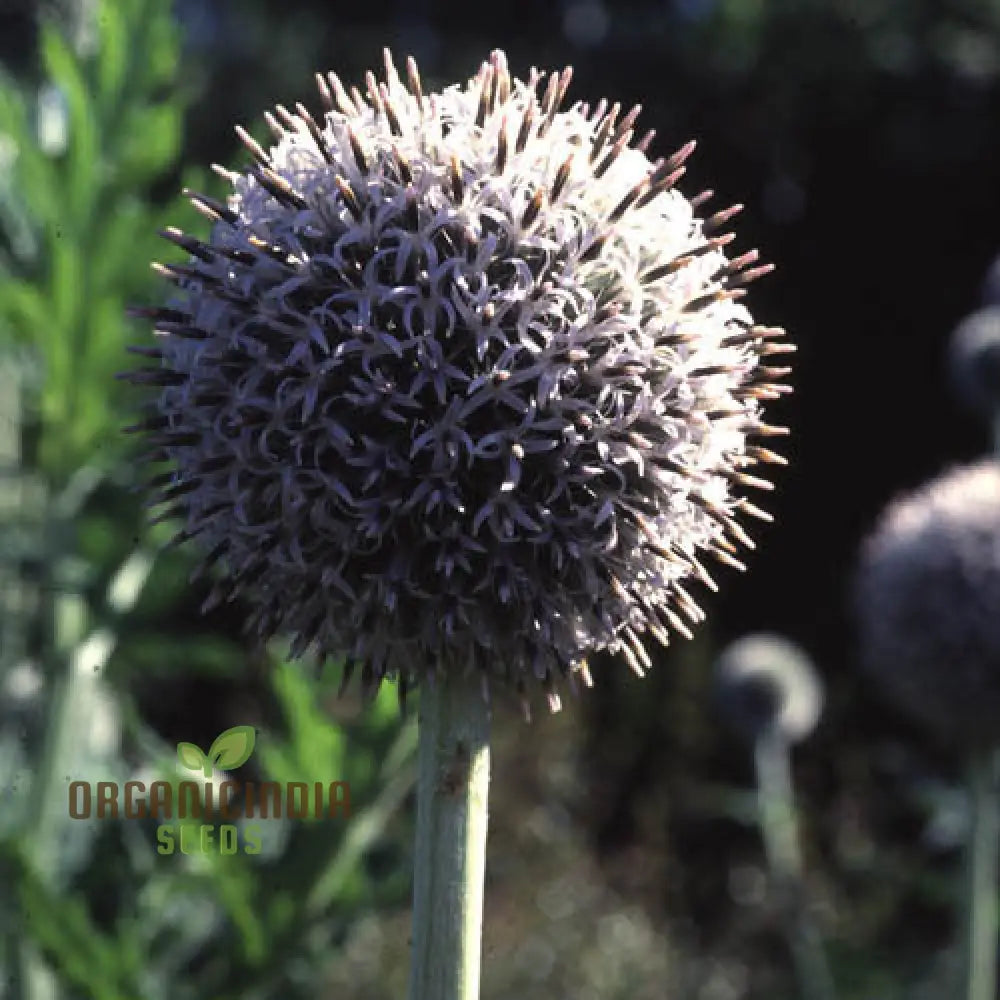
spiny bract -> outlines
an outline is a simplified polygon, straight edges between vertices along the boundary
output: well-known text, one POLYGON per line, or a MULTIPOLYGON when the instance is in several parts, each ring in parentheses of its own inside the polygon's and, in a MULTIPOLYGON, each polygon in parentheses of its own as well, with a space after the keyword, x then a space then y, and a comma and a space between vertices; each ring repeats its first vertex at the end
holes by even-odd
POLYGON ((756 461, 783 461, 747 438, 785 432, 759 420, 760 401, 777 397, 786 369, 762 367, 763 356, 794 349, 777 342, 782 330, 756 326, 741 303, 742 286, 764 271, 754 251, 729 260, 723 251, 734 236, 719 232, 740 206, 700 219, 693 213, 711 192, 689 202, 674 187, 695 144, 652 163, 645 154, 653 133, 632 145, 638 107, 621 116, 619 105, 561 107, 572 71, 512 79, 502 52, 495 52, 468 84, 425 94, 412 58, 403 83, 387 52, 384 82, 368 73, 365 93, 317 74, 325 111, 319 122, 301 105, 265 116, 276 143, 269 151, 237 128, 253 159, 243 174, 216 168, 235 188, 226 205, 194 193, 192 203, 215 224, 207 244, 171 228, 162 234, 192 255, 187 266, 154 265, 179 290, 169 307, 137 310, 155 322, 159 347, 137 349, 157 363, 125 376, 158 392, 138 430, 172 469, 154 480, 167 516, 185 520, 177 542, 197 535, 224 573, 207 604, 240 595, 252 608, 248 629, 261 638, 290 633, 297 656, 310 647, 360 665, 369 690, 389 675, 410 686, 438 670, 475 666, 487 693, 492 682, 509 683, 522 694, 534 676, 557 708, 556 677, 590 679, 584 657, 594 650, 620 651, 638 673, 651 664, 640 637, 648 631, 661 642, 704 617, 683 585, 693 575, 709 583, 699 552, 735 565, 733 539, 751 545, 733 514, 766 515, 732 491, 740 486, 770 486, 743 470, 756 461))

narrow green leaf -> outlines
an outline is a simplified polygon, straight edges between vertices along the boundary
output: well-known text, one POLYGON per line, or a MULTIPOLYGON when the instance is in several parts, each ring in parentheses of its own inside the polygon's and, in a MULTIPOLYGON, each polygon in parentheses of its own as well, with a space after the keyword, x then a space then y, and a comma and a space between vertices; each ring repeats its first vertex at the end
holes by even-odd
POLYGON ((169 7, 156 0, 144 0, 138 13, 139 29, 146 34, 144 51, 147 56, 142 65, 142 81, 145 92, 150 93, 163 86, 172 83, 176 77, 180 46, 180 37, 178 27, 171 16, 169 7))
POLYGON ((83 232, 89 221, 89 211, 95 200, 101 154, 96 117, 83 69, 68 43, 54 26, 47 24, 42 26, 41 41, 43 64, 52 81, 62 92, 67 102, 69 117, 69 147, 66 168, 66 179, 69 213, 77 232, 83 232))
POLYGON ((146 246, 152 254, 154 247, 169 245, 155 237, 155 224, 148 207, 140 199, 129 194, 122 193, 115 196, 115 211, 102 216, 100 225, 94 228, 91 239, 92 245, 91 276, 96 294, 119 300, 132 294, 139 285, 152 284, 153 276, 149 266, 146 246))
POLYGON ((259 914, 259 903, 254 897, 258 895, 259 887, 253 873, 246 866, 230 863, 234 859, 215 856, 211 865, 211 873, 217 897, 226 909, 227 913, 239 932, 245 958, 250 965, 259 967, 268 954, 267 949, 268 942, 259 914))
POLYGON ((119 97, 127 72, 129 42, 125 14, 120 5, 114 3, 102 2, 98 19, 99 42, 97 69, 97 92, 104 117, 119 97))
POLYGON ((114 380, 114 374, 128 365, 125 351, 127 327, 122 302, 118 297, 102 296, 92 292, 90 308, 82 319, 85 331, 82 341, 87 350, 76 361, 78 387, 76 411, 73 415, 73 436, 74 454, 89 453, 99 441, 107 452, 107 457, 125 446, 124 436, 116 432, 120 426, 120 410, 108 405, 123 399, 122 384, 114 380))
POLYGON ((65 232, 56 228, 48 241, 50 249, 49 294, 51 309, 51 323, 47 330, 38 331, 45 334, 43 343, 47 372, 42 401, 43 417, 48 422, 47 431, 50 437, 57 438, 62 435, 65 441, 71 431, 66 419, 71 417, 77 388, 75 380, 78 333, 84 302, 85 287, 81 255, 78 248, 65 232))
POLYGON ((16 193, 39 225, 53 224, 59 220, 64 201, 54 162, 42 153, 38 146, 25 99, 13 83, 0 75, 0 139, 8 145, 7 153, 12 159, 12 165, 8 169, 16 193))
POLYGON ((96 1000, 132 1000, 138 993, 140 966, 118 947, 116 940, 102 934, 93 922, 83 899, 77 895, 56 894, 40 879, 16 846, 7 850, 16 859, 17 871, 16 883, 26 936, 34 940, 53 962, 61 976, 96 1000))

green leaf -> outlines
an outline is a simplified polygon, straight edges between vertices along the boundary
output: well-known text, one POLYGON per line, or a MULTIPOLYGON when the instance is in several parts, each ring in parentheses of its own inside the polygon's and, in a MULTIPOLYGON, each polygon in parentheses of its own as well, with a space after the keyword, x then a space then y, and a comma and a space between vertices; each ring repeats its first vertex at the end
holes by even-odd
POLYGON ((138 5, 136 31, 143 39, 143 59, 140 67, 142 75, 140 85, 145 93, 151 93, 162 87, 172 84, 177 75, 180 49, 180 31, 171 14, 169 5, 148 1, 138 5))
POLYGON ((100 39, 98 63, 98 94, 102 107, 107 111, 118 97, 124 83, 127 70, 129 41, 127 34, 127 26, 124 14, 117 4, 104 2, 101 6, 100 15, 97 20, 100 39))
POLYGON ((130 111, 121 148, 118 153, 119 182, 128 185, 154 177, 173 163, 179 152, 181 140, 183 110, 173 102, 135 108, 130 111))
POLYGON ((202 770, 208 763, 208 759, 200 748, 195 744, 186 742, 182 742, 177 745, 177 754, 179 761, 184 768, 191 770, 202 770))
POLYGON ((14 193, 29 210, 35 222, 39 224, 54 223, 59 219, 63 204, 61 184, 58 179, 54 163, 39 150, 24 98, 13 82, 0 72, 0 137, 14 157, 12 172, 14 193))
POLYGON ((346 741, 342 732, 330 722, 317 695, 317 683, 293 664, 283 661, 273 673, 274 689, 287 722, 291 743, 284 747, 276 747, 269 743, 265 750, 264 764, 270 774, 278 781, 302 780, 327 782, 344 779, 344 762, 346 754, 346 741))
POLYGON ((91 234, 91 274, 96 293, 118 301, 136 294, 137 289, 151 286, 153 282, 148 260, 153 259, 161 241, 165 246, 171 245, 158 239, 154 228, 156 221, 147 205, 131 193, 123 192, 114 197, 114 209, 91 234))
POLYGON ((47 240, 50 252, 48 289, 51 320, 47 327, 40 330, 39 346, 44 350, 47 372, 46 382, 43 391, 42 410, 47 440, 43 442, 44 460, 61 461, 73 431, 70 421, 74 412, 77 390, 79 335, 86 288, 82 257, 74 241, 56 229, 47 240))
POLYGON ((232 769, 243 765, 250 757, 254 748, 256 732, 253 726, 243 725, 230 728, 219 735, 213 743, 208 755, 209 759, 221 769, 232 769))
MULTIPOLYGON (((23 343, 39 342, 49 323, 47 303, 39 287, 27 281, 11 278, 0 283, 0 333, 12 333, 14 340, 23 343)), ((7 336, 1 338, 6 342, 7 336)))
POLYGON ((120 382, 114 381, 114 373, 124 367, 126 335, 127 329, 122 303, 116 296, 91 294, 90 306, 82 320, 84 327, 82 342, 87 348, 77 357, 75 373, 78 381, 75 411, 72 415, 72 439, 74 455, 93 453, 95 445, 100 445, 109 460, 124 447, 124 435, 118 434, 120 407, 115 405, 123 398, 120 382))
POLYGON ((233 859, 216 855, 211 866, 211 874, 216 894, 239 933, 244 957, 251 967, 258 968, 268 959, 268 938, 261 920, 259 902, 254 898, 261 892, 256 873, 239 863, 233 864, 233 859))

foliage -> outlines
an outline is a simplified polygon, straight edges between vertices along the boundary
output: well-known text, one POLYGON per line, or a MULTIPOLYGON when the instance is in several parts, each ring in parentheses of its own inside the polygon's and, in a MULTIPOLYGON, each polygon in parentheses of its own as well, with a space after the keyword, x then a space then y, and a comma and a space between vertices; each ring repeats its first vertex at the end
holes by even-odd
MULTIPOLYGON (((299 668, 283 665, 274 674, 287 732, 264 731, 258 740, 263 764, 259 780, 314 782, 350 774, 350 816, 299 823, 271 818, 257 823, 262 849, 258 856, 243 853, 252 820, 239 820, 239 849, 231 856, 219 850, 221 824, 215 816, 216 844, 203 854, 198 851, 200 825, 209 819, 170 822, 172 853, 164 855, 154 820, 80 821, 52 814, 47 824, 60 826, 61 852, 41 871, 24 837, 6 837, 2 851, 21 912, 20 949, 49 964, 69 996, 193 1000, 313 996, 311 985, 357 917, 375 905, 396 904, 406 893, 407 879, 386 878, 385 865, 372 867, 364 858, 385 836, 386 827, 413 785, 414 724, 398 729, 394 696, 387 688, 364 720, 337 726, 321 711, 301 712, 298 705, 323 701, 323 683, 307 678, 299 668), (83 835, 91 839, 90 849, 69 872, 65 845, 83 835), (353 759, 383 759, 383 765, 358 781, 353 759), (180 826, 192 826, 185 837, 190 853, 183 854, 180 826), (317 746, 328 750, 326 758, 315 755, 317 746), (53 860, 63 878, 54 878, 53 860)), ((171 749, 132 716, 130 742, 145 757, 161 761, 160 777, 176 784, 188 775, 171 765, 171 749)), ((100 775, 128 777, 113 759, 100 775)))
POLYGON ((197 590, 189 581, 193 563, 185 552, 160 552, 169 526, 146 527, 132 490, 135 475, 119 443, 124 404, 113 380, 132 332, 123 307, 150 294, 148 262, 158 254, 157 228, 178 219, 179 202, 157 200, 158 189, 175 190, 184 111, 194 95, 178 87, 179 32, 166 5, 153 0, 104 0, 93 13, 98 42, 91 52, 75 49, 55 23, 44 23, 39 40, 44 81, 36 94, 10 78, 0 77, 0 506, 0 869, 6 891, 0 905, 0 998, 170 998, 303 997, 357 915, 378 904, 398 904, 408 892, 405 857, 390 824, 412 788, 413 722, 401 726, 390 689, 363 715, 331 707, 330 680, 293 669, 272 651, 251 660, 240 637, 218 623, 199 632, 175 627, 197 590), (67 806, 69 783, 188 778, 174 750, 183 735, 210 749, 204 768, 241 765, 260 781, 349 782, 351 815, 300 823, 264 821, 260 854, 161 854, 156 822, 136 818, 73 820, 67 806), (162 679, 181 692, 218 679, 223 699, 245 698, 226 741, 203 740, 197 708, 188 712, 185 732, 168 734, 152 723, 150 687, 162 679))
POLYGON ((156 207, 147 200, 152 186, 175 166, 180 149, 184 103, 175 92, 179 36, 167 6, 147 0, 108 1, 95 19, 98 36, 96 53, 81 56, 52 22, 42 25, 40 47, 46 81, 34 96, 0 74, 0 292, 0 343, 26 344, 37 350, 45 366, 40 406, 40 466, 53 482, 63 482, 86 460, 108 466, 118 452, 116 411, 109 398, 130 329, 123 307, 149 287, 149 263, 159 250, 156 229, 177 213, 178 202, 156 207))

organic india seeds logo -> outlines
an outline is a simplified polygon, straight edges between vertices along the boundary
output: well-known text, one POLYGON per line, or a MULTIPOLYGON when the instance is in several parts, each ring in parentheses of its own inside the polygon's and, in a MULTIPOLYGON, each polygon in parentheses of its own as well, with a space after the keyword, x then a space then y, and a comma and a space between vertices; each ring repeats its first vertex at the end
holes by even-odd
POLYGON ((249 760, 255 746, 256 732, 253 726, 236 726, 223 732, 214 741, 208 753, 204 754, 198 746, 192 743, 182 742, 177 745, 177 753, 180 763, 189 770, 203 769, 204 778, 211 778, 216 764, 220 770, 229 770, 241 766, 249 760))
POLYGON ((173 854, 178 847, 183 854, 211 852, 259 854, 262 847, 262 824, 241 822, 248 820, 304 820, 348 817, 350 810, 350 794, 348 782, 262 782, 226 780, 217 783, 212 779, 216 770, 229 772, 246 764, 254 751, 257 733, 253 726, 243 725, 224 730, 212 743, 207 753, 195 744, 183 741, 177 745, 177 760, 186 771, 199 771, 203 780, 152 781, 147 789, 145 782, 134 780, 123 783, 72 781, 69 786, 69 816, 74 819, 151 819, 157 821, 156 836, 159 854, 173 854), (217 816, 226 821, 219 826, 213 821, 217 816))

